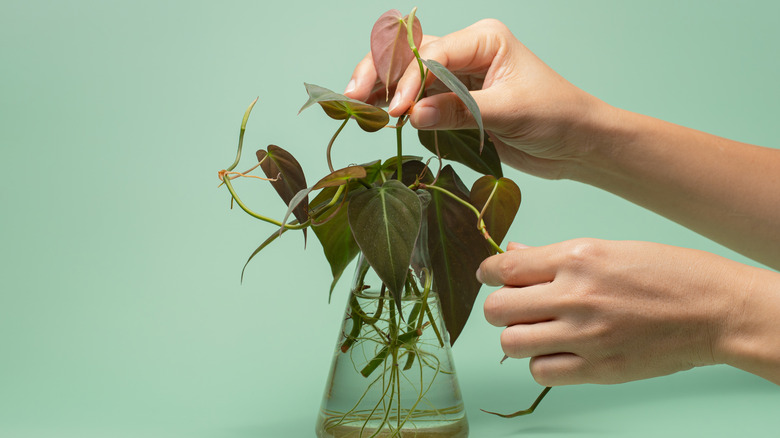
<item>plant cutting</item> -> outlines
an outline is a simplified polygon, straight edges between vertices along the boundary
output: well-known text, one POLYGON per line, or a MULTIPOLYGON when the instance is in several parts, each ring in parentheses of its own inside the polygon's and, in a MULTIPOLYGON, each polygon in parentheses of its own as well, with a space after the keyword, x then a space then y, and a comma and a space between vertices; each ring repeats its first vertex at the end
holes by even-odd
MULTIPOLYGON (((241 158, 245 128, 256 99, 247 109, 241 122, 237 155, 233 164, 218 174, 236 204, 252 217, 276 226, 250 256, 243 268, 261 251, 290 231, 301 231, 306 241, 310 228, 321 245, 332 272, 329 300, 347 266, 358 259, 317 425, 319 437, 467 436, 468 428, 450 350, 464 328, 480 288, 475 273, 483 259, 501 251, 500 243, 507 234, 521 203, 521 189, 504 175, 496 149, 484 132, 478 106, 456 75, 434 60, 421 58, 418 49, 424 35, 415 8, 406 17, 396 10, 387 11, 375 23, 371 33, 371 50, 375 67, 387 96, 409 64, 418 64, 422 84, 415 102, 426 96, 431 83, 436 80, 460 98, 476 120, 478 130, 418 131, 418 138, 429 158, 404 154, 402 135, 409 114, 392 121, 385 110, 312 84, 304 84, 308 97, 299 112, 316 105, 339 124, 324 148, 328 173, 310 185, 300 164, 289 151, 273 144, 256 152, 257 163, 247 171, 235 172, 241 158), (393 130, 394 154, 360 165, 334 166, 331 153, 342 130, 353 120, 362 131, 378 133, 393 130), (256 212, 242 201, 232 182, 238 178, 252 178, 268 181, 288 207, 279 220, 256 212), (452 165, 443 162, 452 161, 482 174, 468 189, 452 165), (252 174, 259 167, 264 176, 252 174)), ((531 414, 548 391, 547 387, 530 408, 503 417, 531 414)))

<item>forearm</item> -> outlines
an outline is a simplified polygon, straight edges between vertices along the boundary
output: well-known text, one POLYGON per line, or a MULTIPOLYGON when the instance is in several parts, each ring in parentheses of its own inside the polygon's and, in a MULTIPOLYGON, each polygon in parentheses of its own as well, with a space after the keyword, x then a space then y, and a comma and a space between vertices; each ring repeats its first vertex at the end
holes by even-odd
POLYGON ((572 170, 570 178, 599 187, 652 210, 760 262, 780 269, 780 151, 737 142, 608 106, 603 104, 594 118, 599 126, 583 137, 589 152, 572 170))

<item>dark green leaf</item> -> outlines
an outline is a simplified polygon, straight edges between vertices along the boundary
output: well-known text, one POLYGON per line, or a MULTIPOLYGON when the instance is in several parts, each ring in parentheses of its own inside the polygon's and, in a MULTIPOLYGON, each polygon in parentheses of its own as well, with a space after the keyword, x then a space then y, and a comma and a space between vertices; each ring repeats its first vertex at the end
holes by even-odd
POLYGON ((338 120, 344 120, 348 118, 354 118, 360 127, 367 132, 374 132, 386 126, 389 121, 389 115, 382 109, 354 99, 349 98, 325 88, 316 85, 305 83, 305 85, 309 98, 299 111, 299 113, 315 103, 319 104, 329 117, 338 120))
POLYGON ((361 165, 366 171, 366 180, 370 185, 377 179, 382 169, 382 165, 381 160, 377 160, 367 163, 361 165))
POLYGON ((414 246, 421 224, 421 205, 417 194, 397 180, 389 180, 381 186, 369 189, 353 198, 348 206, 348 218, 354 237, 364 256, 379 277, 391 292, 400 310, 400 301, 404 288, 414 246))
MULTIPOLYGON (((491 254, 489 246, 477 228, 477 218, 473 211, 447 195, 429 188, 432 199, 428 209, 428 244, 434 277, 434 288, 440 296, 444 320, 450 335, 450 342, 454 344, 466 323, 481 285, 476 278, 476 272, 481 262, 491 254)), ((436 184, 454 194, 464 201, 468 201, 469 193, 449 164, 442 171, 436 184)))
POLYGON ((421 144, 436 155, 436 138, 438 138, 438 152, 442 158, 458 162, 467 166, 472 169, 485 175, 492 175, 498 178, 503 177, 501 162, 494 145, 489 138, 485 139, 484 147, 480 153, 480 135, 478 129, 467 129, 463 130, 444 130, 434 131, 418 130, 418 136, 421 144))
MULTIPOLYGON (((397 172, 397 165, 398 157, 394 156, 384 161, 382 165, 382 171, 386 178, 398 179, 395 176, 397 172)), ((402 166, 409 162, 415 161, 419 162, 423 158, 418 156, 401 156, 402 166)), ((410 184, 415 181, 412 179, 410 183, 406 184, 410 184)), ((404 177, 404 182, 408 179, 404 177)))
MULTIPOLYGON (((280 178, 275 181, 271 181, 271 184, 282 199, 288 206, 295 196, 302 190, 307 188, 305 176, 302 168, 298 161, 287 151, 275 145, 269 145, 267 151, 263 150, 258 150, 256 154, 265 175, 269 178, 280 178)), ((304 199, 294 208, 293 213, 300 223, 308 221, 308 199, 304 199)), ((306 229, 304 229, 304 239, 306 236, 306 229)))
MULTIPOLYGON (((434 171, 427 167, 426 164, 418 160, 405 161, 402 166, 402 182, 408 186, 416 182, 417 178, 419 177, 421 182, 426 183, 432 182, 435 176, 434 171)), ((393 172, 390 178, 397 179, 395 171, 393 172)), ((394 167, 389 168, 394 170, 394 167)))
MULTIPOLYGON (((330 265, 333 278, 329 292, 329 301, 333 291, 344 270, 359 252, 359 248, 354 239, 348 220, 347 214, 350 198, 366 190, 364 186, 354 182, 348 184, 346 190, 337 203, 318 214, 319 221, 315 222, 312 227, 314 232, 321 244, 326 257, 330 265)), ((327 205, 335 195, 336 188, 330 187, 321 191, 312 201, 313 206, 327 205)))
POLYGON ((484 142, 484 129, 480 111, 478 105, 469 92, 467 88, 456 76, 440 63, 434 60, 422 60, 425 66, 449 89, 458 96, 472 114, 478 126, 479 132, 479 151, 481 152, 484 142))
POLYGON ((491 200, 484 212, 483 217, 486 227, 491 237, 499 245, 506 235, 515 217, 521 203, 521 192, 519 188, 512 180, 505 178, 496 179, 492 176, 486 175, 475 181, 470 194, 470 201, 478 210, 482 211, 489 198, 491 200))

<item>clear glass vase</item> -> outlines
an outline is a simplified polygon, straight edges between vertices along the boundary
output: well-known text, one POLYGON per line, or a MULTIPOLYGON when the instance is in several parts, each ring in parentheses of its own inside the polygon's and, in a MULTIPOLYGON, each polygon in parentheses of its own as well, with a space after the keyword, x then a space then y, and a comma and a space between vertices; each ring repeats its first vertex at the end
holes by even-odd
POLYGON ((423 226, 407 277, 407 285, 398 305, 361 254, 348 299, 344 319, 335 349, 331 368, 316 426, 317 436, 321 438, 350 437, 360 438, 379 437, 468 437, 468 424, 453 363, 448 335, 442 318, 439 297, 431 287, 432 279, 427 253, 427 240, 423 226))

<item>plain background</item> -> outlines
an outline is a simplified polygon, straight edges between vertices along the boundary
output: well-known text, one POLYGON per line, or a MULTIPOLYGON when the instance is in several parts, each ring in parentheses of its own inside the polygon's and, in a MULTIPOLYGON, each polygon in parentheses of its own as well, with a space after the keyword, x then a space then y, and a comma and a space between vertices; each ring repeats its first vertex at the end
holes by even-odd
MULTIPOLYGON (((240 119, 251 99, 260 98, 248 126, 242 169, 251 166, 255 149, 274 143, 294 152, 313 181, 325 173, 324 148, 338 124, 316 108, 295 114, 306 99, 303 81, 342 91, 356 62, 367 52, 372 22, 390 7, 409 12, 413 2, 53 1, 0 1, 0 437, 310 437, 339 327, 351 268, 328 306, 329 269, 314 237, 304 252, 301 236, 290 233, 251 262, 242 286, 238 275, 247 256, 274 228, 229 207, 228 192, 218 186, 217 172, 233 162, 240 119)), ((443 35, 490 16, 503 20, 526 45, 572 83, 614 105, 745 142, 778 147, 780 3, 772 1, 419 1, 419 15, 426 33, 443 35)), ((645 436, 760 436, 775 433, 780 425, 780 388, 766 381, 728 367, 710 367, 646 381, 614 386, 587 385, 554 389, 534 416, 505 421, 479 412, 479 408, 509 412, 526 407, 541 389, 530 377, 526 361, 510 361, 500 366, 499 330, 485 323, 481 310, 488 288, 480 293, 473 315, 454 351, 474 437, 645 436)), ((543 180, 507 170, 523 191, 523 205, 508 238, 533 246, 579 237, 647 240, 706 250, 748 263, 752 262, 679 226, 609 194, 572 182, 543 180)), ((334 161, 343 165, 394 155, 393 132, 366 134, 351 125, 335 145, 334 161)), ((279 218, 286 208, 269 187, 248 180, 236 186, 254 208, 279 218)), ((407 152, 424 154, 411 129, 407 131, 407 152)))

